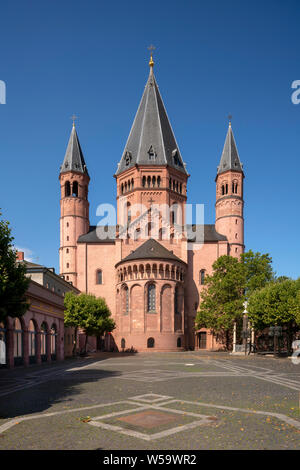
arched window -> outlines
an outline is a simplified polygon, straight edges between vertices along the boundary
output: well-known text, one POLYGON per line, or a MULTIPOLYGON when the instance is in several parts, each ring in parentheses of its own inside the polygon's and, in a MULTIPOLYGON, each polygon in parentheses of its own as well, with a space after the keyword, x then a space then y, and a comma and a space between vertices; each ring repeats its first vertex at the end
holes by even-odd
POLYGON ((123 349, 125 349, 126 342, 124 338, 122 338, 121 341, 121 349, 125 350, 123 349))
POLYGON ((222 186, 222 195, 226 194, 225 193, 225 188, 223 184, 222 186))
POLYGON ((20 320, 16 317, 14 324, 14 353, 15 365, 22 363, 23 347, 23 335, 22 326, 20 320))
POLYGON ((177 338, 177 347, 181 347, 182 342, 181 344, 181 338, 177 338))
POLYGON ((133 190, 134 187, 134 180, 132 177, 131 182, 131 186, 133 190))
POLYGON ((0 322, 0 366, 6 364, 6 330, 4 322, 0 322))
POLYGON ((155 342, 154 338, 150 337, 152 338, 148 338, 147 343, 147 348, 154 348, 155 342))
POLYGON ((152 178, 152 186, 155 187, 156 185, 156 178, 154 175, 152 178))
POLYGON ((132 238, 136 241, 139 240, 141 233, 140 228, 137 228, 134 233, 134 237, 132 238))
POLYGON ((47 335, 47 325, 44 321, 41 326, 41 357, 42 361, 46 361, 47 357, 47 343, 46 339, 47 335))
POLYGON ((237 194, 238 190, 238 185, 237 181, 233 181, 232 184, 232 192, 233 194, 237 194))
POLYGON ((150 284, 148 287, 147 298, 147 311, 150 312, 155 312, 156 310, 156 288, 154 284, 150 284))
POLYGON ((57 333, 57 329, 55 324, 52 324, 50 332, 51 336, 50 347, 51 356, 52 360, 56 359, 56 343, 57 333))
POLYGON ((199 275, 199 281, 200 285, 204 285, 205 283, 205 270, 203 269, 201 269, 199 275))
POLYGON ((127 208, 127 224, 129 225, 131 222, 131 207, 130 203, 128 203, 127 208))
POLYGON ((100 268, 98 271, 97 269, 96 278, 96 284, 102 284, 102 271, 100 268))
POLYGON ((157 186, 160 187, 161 182, 161 178, 159 175, 157 178, 157 186))
POLYGON ((225 189, 225 194, 228 194, 228 185, 226 182, 225 189))
POLYGON ((65 186, 65 197, 66 197, 70 196, 71 192, 71 188, 70 183, 69 181, 66 181, 65 186))
POLYGON ((72 190, 72 196, 74 197, 78 197, 78 183, 76 180, 74 183, 73 181, 72 190))
POLYGON ((173 188, 172 187, 172 180, 173 179, 169 178, 169 189, 173 188))
POLYGON ((181 312, 179 312, 178 303, 178 288, 176 285, 175 289, 174 298, 174 313, 177 314, 181 312))
POLYGON ((123 312, 124 314, 128 314, 129 312, 129 291, 128 286, 125 285, 122 290, 123 298, 123 312))
POLYGON ((145 187, 146 185, 146 176, 143 176, 142 181, 142 186, 145 187))
POLYGON ((29 325, 28 333, 29 335, 28 339, 29 351, 29 359, 30 363, 31 363, 35 362, 36 348, 36 331, 35 326, 33 320, 30 320, 29 325))
POLYGON ((150 187, 151 183, 151 178, 149 175, 147 178, 147 186, 150 187))
POLYGON ((121 187, 121 194, 125 193, 124 192, 124 185, 122 182, 121 187))

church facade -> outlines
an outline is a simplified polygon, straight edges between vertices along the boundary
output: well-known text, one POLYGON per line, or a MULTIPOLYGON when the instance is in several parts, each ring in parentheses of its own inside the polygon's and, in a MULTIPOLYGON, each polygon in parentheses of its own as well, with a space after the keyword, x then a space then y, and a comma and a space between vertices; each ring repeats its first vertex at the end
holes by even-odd
POLYGON ((218 346, 214 337, 205 329, 195 332, 194 323, 206 274, 211 273, 213 262, 221 255, 227 254, 237 257, 244 251, 243 181, 244 175, 230 122, 215 180, 216 187, 215 224, 186 224, 188 172, 177 143, 153 73, 153 60, 151 55, 149 76, 126 144, 115 174, 117 207, 115 223, 102 226, 91 226, 89 222, 88 190, 90 178, 74 123, 59 177, 61 190, 60 211, 60 274, 81 291, 104 297, 116 322, 116 327, 110 338, 111 344, 120 350, 132 347, 139 351, 152 350, 214 349, 218 346))

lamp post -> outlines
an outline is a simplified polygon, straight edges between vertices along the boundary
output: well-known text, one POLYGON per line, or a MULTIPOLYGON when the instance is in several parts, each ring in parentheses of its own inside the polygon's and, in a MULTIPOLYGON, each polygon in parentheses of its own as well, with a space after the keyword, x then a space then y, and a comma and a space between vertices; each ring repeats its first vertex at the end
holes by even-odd
POLYGON ((250 338, 251 334, 251 329, 249 328, 249 324, 247 306, 247 301, 244 302, 243 322, 242 334, 244 346, 245 354, 246 356, 247 352, 248 338, 250 338))

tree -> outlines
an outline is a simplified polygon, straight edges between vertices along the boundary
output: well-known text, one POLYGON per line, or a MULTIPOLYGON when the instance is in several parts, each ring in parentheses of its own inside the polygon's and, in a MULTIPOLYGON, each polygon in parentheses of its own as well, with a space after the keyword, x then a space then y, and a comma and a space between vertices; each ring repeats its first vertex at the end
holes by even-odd
POLYGON ((5 319, 7 316, 16 317, 21 317, 28 309, 29 305, 26 301, 26 297, 25 295, 29 285, 30 279, 26 277, 26 265, 23 263, 16 263, 16 251, 13 247, 12 243, 14 239, 11 234, 11 230, 8 222, 4 220, 0 220, 0 321, 5 319))
POLYGON ((249 298, 248 307, 249 318, 255 328, 262 329, 271 325, 284 325, 295 322, 300 326, 300 279, 296 280, 288 279, 280 282, 273 282, 261 289, 253 292, 249 298))
POLYGON ((244 266, 245 270, 246 280, 245 291, 246 297, 250 296, 252 292, 265 286, 270 281, 274 280, 274 273, 272 267, 272 258, 267 254, 262 254, 258 252, 254 253, 251 249, 241 255, 241 261, 244 266))
POLYGON ((111 313, 104 299, 102 298, 96 298, 94 295, 82 293, 80 295, 76 295, 72 292, 68 292, 65 296, 64 303, 65 307, 64 322, 66 327, 74 327, 75 339, 73 347, 73 355, 75 355, 77 344, 77 333, 79 328, 83 329, 86 335, 85 349, 86 351, 87 339, 89 335, 102 335, 106 332, 111 332, 115 327, 115 323, 111 318, 111 313))
POLYGON ((204 327, 210 329, 215 334, 225 336, 226 349, 229 349, 230 330, 232 330, 234 323, 240 321, 242 317, 243 308, 243 304, 245 300, 244 291, 246 283, 246 275, 244 265, 236 258, 225 255, 218 258, 213 265, 213 274, 206 276, 205 283, 207 288, 202 290, 200 295, 201 299, 199 310, 196 316, 195 323, 198 329, 204 327))

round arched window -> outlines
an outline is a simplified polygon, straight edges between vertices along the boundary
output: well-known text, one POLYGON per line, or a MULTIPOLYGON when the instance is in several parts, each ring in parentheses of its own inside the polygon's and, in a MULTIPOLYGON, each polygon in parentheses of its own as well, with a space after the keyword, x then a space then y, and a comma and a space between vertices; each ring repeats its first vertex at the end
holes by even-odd
POLYGON ((33 359, 35 358, 36 352, 36 332, 35 325, 32 319, 31 321, 30 319, 28 331, 29 335, 28 341, 29 349, 29 358, 30 362, 34 362, 33 359))
POLYGON ((154 338, 150 337, 149 339, 148 337, 147 344, 147 348, 154 348, 155 342, 154 338))
POLYGON ((20 320, 16 317, 14 324, 14 352, 15 364, 20 363, 22 359, 23 351, 23 335, 22 326, 20 320))

